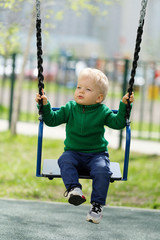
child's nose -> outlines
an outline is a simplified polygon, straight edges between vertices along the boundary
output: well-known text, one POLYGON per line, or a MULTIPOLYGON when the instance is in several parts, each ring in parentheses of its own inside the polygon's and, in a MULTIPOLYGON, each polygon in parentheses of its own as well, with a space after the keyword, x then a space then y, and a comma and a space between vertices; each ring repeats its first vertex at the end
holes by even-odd
POLYGON ((81 88, 80 91, 80 93, 83 93, 84 92, 84 88, 81 88))

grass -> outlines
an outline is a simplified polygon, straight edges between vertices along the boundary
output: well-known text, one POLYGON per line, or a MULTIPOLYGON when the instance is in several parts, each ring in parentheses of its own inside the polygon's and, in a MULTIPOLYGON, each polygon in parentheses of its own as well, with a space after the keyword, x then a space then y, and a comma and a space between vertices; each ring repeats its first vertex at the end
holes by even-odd
MULTIPOLYGON (((63 84, 57 84, 56 82, 52 81, 51 82, 47 82, 45 85, 45 91, 47 91, 47 93, 51 93, 59 91, 62 91, 66 93, 73 93, 75 89, 73 88, 69 88, 67 87, 63 84)), ((24 79, 23 84, 23 90, 28 90, 26 91, 33 90, 38 91, 38 80, 32 80, 32 81, 28 79, 24 79)), ((10 81, 11 81, 8 77, 5 81, 4 87, 9 88, 10 90, 11 85, 10 81)), ((0 87, 2 87, 2 80, 0 77, 0 87)), ((16 90, 17 85, 17 81, 16 81, 14 86, 16 90)))
MULTIPOLYGON (((52 181, 45 178, 36 178, 35 175, 36 164, 37 138, 24 136, 23 135, 11 136, 9 132, 0 132, 0 164, 1 168, 0 173, 0 197, 5 198, 28 199, 53 201, 62 202, 67 202, 67 199, 62 196, 65 190, 62 179, 56 179, 52 181)), ((160 171, 160 156, 151 156, 135 153, 131 153, 128 182, 115 182, 110 185, 107 201, 109 205, 139 207, 145 208, 160 209, 160 183, 159 179, 160 171)), ((47 158, 58 158, 63 151, 63 141, 59 140, 53 141, 54 140, 45 139, 43 149, 43 155, 47 158)), ((121 169, 123 164, 123 150, 114 150, 110 149, 110 156, 112 160, 120 162, 121 169)), ((87 203, 89 203, 92 186, 91 184, 91 180, 80 180, 83 186, 83 191, 87 198, 87 203)))
POLYGON ((8 108, 4 106, 0 105, 0 118, 4 119, 8 119, 9 115, 9 108, 8 108))
POLYGON ((132 130, 134 130, 138 131, 140 129, 142 131, 150 132, 149 131, 149 130, 151 127, 153 132, 158 132, 160 131, 160 127, 159 124, 143 122, 144 123, 134 122, 136 121, 132 122, 131 121, 131 126, 132 130))
MULTIPOLYGON (((22 121, 33 122, 37 121, 38 117, 35 113, 25 112, 20 112, 19 117, 19 121, 22 121)), ((3 119, 8 119, 9 117, 9 108, 8 108, 4 106, 0 105, 0 118, 3 119)))
MULTIPOLYGON (((145 122, 141 123, 137 122, 133 121, 135 122, 131 122, 131 129, 137 131, 147 132, 149 133, 151 127, 151 132, 156 132, 157 134, 160 130, 160 126, 158 124, 152 123, 153 124, 145 122)), ((19 119, 19 121, 24 121, 33 122, 37 121, 38 116, 34 114, 36 113, 24 112, 20 112, 19 119)), ((0 118, 4 119, 8 119, 9 113, 9 108, 6 107, 2 105, 0 105, 0 118)), ((153 140, 157 140, 156 137, 155 139, 151 139, 153 140)))

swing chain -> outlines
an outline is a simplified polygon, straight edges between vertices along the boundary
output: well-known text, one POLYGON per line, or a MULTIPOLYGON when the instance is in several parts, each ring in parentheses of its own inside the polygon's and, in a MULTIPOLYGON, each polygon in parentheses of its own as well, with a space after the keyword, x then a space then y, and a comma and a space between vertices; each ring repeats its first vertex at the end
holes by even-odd
POLYGON ((40 19, 40 0, 36 0, 36 11, 37 19, 40 19))
MULTIPOLYGON (((42 63, 43 65, 42 53, 43 55, 42 46, 42 42, 41 31, 41 27, 40 10, 40 0, 36 0, 36 27, 37 47, 37 52, 38 68, 38 82, 39 94, 42 95, 42 88, 44 88, 44 84, 43 82, 44 78, 43 73, 43 68, 42 63)), ((41 99, 39 102, 39 119, 41 122, 42 118, 42 113, 43 103, 41 99)))
POLYGON ((142 5, 142 8, 140 12, 140 18, 139 23, 142 27, 143 23, 146 13, 146 9, 148 0, 142 0, 141 7, 142 5))
MULTIPOLYGON (((139 53, 141 49, 140 45, 141 45, 143 31, 144 21, 146 10, 148 0, 142 0, 142 8, 140 12, 140 16, 139 25, 137 32, 137 35, 135 48, 133 61, 132 65, 131 76, 129 82, 129 89, 128 87, 129 99, 133 91, 133 87, 135 79, 134 80, 136 73, 137 65, 139 58, 139 53)), ((126 111, 126 123, 127 123, 129 118, 130 112, 130 108, 131 108, 129 100, 128 101, 126 111)))

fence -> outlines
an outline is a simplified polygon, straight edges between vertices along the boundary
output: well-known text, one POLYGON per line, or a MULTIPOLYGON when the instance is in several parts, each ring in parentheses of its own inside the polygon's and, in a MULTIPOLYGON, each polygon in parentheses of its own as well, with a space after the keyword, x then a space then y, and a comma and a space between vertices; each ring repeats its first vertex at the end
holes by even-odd
MULTIPOLYGON (((110 84, 108 95, 104 103, 112 109, 117 109, 119 105, 119 101, 126 91, 130 75, 131 61, 124 59, 99 59, 95 58, 83 59, 77 59, 70 57, 62 56, 56 60, 56 61, 50 58, 44 57, 44 75, 45 91, 52 105, 59 107, 68 101, 73 99, 73 94, 76 84, 79 71, 85 67, 94 67, 100 69, 108 76, 110 84)), ((135 86, 134 90, 135 94, 135 100, 132 111, 131 118, 132 136, 148 139, 160 140, 160 62, 148 61, 140 61, 137 70, 135 81, 135 86)), ((0 57, 0 118, 10 119, 11 115, 13 98, 13 91, 16 91, 16 78, 21 68, 21 59, 18 55, 16 58, 4 60, 0 57), (12 70, 16 71, 14 76, 12 70)), ((19 107, 19 119, 22 121, 37 121, 37 108, 34 100, 37 89, 37 81, 36 76, 37 72, 36 67, 36 59, 30 57, 26 66, 21 97, 21 103, 19 107)))

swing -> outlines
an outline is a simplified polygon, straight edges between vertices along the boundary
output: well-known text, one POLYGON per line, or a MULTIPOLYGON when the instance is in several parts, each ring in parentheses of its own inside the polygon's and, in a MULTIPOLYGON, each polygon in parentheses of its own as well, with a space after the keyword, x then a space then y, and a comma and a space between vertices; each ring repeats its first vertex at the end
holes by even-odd
MULTIPOLYGON (((42 171, 41 173, 41 168, 42 158, 41 160, 42 152, 43 132, 43 126, 44 124, 42 119, 39 123, 38 139, 37 158, 37 165, 36 176, 39 177, 47 177, 51 180, 54 178, 59 178, 61 177, 60 170, 58 165, 57 160, 51 159, 44 159, 43 162, 43 166, 42 171)), ((127 180, 128 165, 129 159, 129 152, 130 146, 131 134, 130 123, 126 125, 126 137, 125 156, 124 163, 123 180, 127 180)), ((110 162, 110 168, 112 173, 113 173, 110 180, 112 182, 116 180, 122 180, 122 178, 119 163, 115 162, 110 162)), ((89 172, 79 172, 79 178, 84 179, 90 179, 90 177, 89 172)), ((52 108, 53 112, 54 111, 58 110, 58 108, 52 108)), ((118 111, 117 110, 113 110, 113 111, 116 115, 118 111)))
MULTIPOLYGON (((54 178, 61 178, 60 170, 58 164, 57 160, 51 159, 44 159, 42 168, 42 153, 43 131, 43 126, 42 111, 43 105, 42 100, 39 103, 39 120, 38 141, 37 154, 37 158, 36 177, 46 177, 51 180, 54 178)), ((120 180, 127 181, 129 161, 130 147, 131 135, 131 131, 129 118, 130 112, 130 103, 129 100, 126 109, 126 135, 125 152, 123 168, 123 176, 122 176, 119 163, 115 162, 110 162, 110 169, 113 174, 110 179, 110 182, 114 182, 116 180, 120 180)), ((137 64, 139 58, 140 46, 142 39, 144 21, 146 10, 148 0, 142 0, 142 8, 140 14, 139 26, 138 26, 136 42, 134 57, 132 65, 131 75, 129 83, 128 91, 130 97, 133 91, 134 80, 136 72, 137 64)), ((42 89, 44 86, 43 79, 44 81, 42 62, 43 64, 42 53, 42 46, 41 29, 40 6, 40 0, 36 0, 36 14, 37 12, 36 21, 37 50, 38 68, 38 82, 39 94, 42 95, 42 89)), ((79 172, 79 178, 84 179, 90 179, 89 172, 79 172)), ((112 110, 114 114, 117 114, 118 110, 112 110)), ((52 108, 53 112, 59 109, 57 108, 52 108)))

